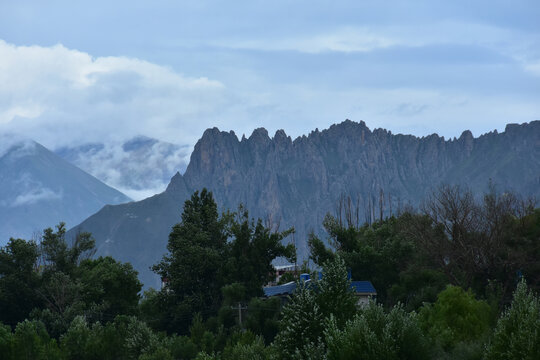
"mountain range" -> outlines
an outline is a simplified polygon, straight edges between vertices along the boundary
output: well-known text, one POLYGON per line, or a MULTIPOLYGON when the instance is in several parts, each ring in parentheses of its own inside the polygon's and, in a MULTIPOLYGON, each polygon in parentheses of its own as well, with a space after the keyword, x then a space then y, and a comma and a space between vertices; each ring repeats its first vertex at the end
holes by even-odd
POLYGON ((106 185, 97 179, 59 157, 38 143, 31 140, 8 136, 1 136, 0 141, 0 245, 6 244, 10 237, 29 239, 34 238, 40 234, 44 228, 56 226, 62 220, 69 226, 75 226, 105 205, 126 202, 132 200, 120 192, 106 185))
POLYGON ((372 219, 378 206, 386 216, 405 205, 417 206, 423 198, 441 184, 464 184, 476 193, 484 193, 491 181, 501 190, 512 190, 524 195, 540 196, 540 120, 522 124, 509 124, 501 134, 495 131, 474 138, 470 131, 464 131, 460 137, 447 140, 435 134, 426 137, 398 134, 382 129, 370 130, 363 121, 358 123, 348 120, 322 131, 317 130, 293 140, 280 129, 272 138, 264 128, 255 129, 250 137, 238 138, 234 132, 224 132, 215 128, 206 130, 195 146, 185 173, 174 175, 165 191, 142 201, 107 206, 68 232, 91 231, 98 242, 98 255, 110 255, 133 264, 146 286, 159 287, 159 280, 149 269, 166 251, 166 244, 171 227, 179 221, 184 201, 195 191, 205 187, 212 191, 220 209, 235 209, 241 203, 249 210, 251 216, 265 219, 282 230, 294 225, 296 230, 295 237, 288 240, 296 242, 300 258, 307 256, 306 238, 309 232, 324 234, 321 223, 326 213, 335 211, 337 203, 345 196, 349 196, 358 204, 362 221, 372 219))

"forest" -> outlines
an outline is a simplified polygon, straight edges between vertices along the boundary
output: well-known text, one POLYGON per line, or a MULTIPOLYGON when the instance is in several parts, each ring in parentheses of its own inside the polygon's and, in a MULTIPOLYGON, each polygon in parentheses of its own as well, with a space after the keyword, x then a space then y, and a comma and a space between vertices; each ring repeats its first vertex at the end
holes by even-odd
POLYGON ((80 233, 73 239, 67 239, 64 223, 44 230, 39 240, 11 239, 0 251, 0 359, 231 359, 540 359, 540 211, 535 201, 510 192, 498 193, 493 185, 486 194, 474 194, 463 186, 441 186, 425 199, 418 209, 406 208, 393 215, 362 224, 355 202, 344 196, 333 213, 328 213, 322 224, 328 236, 322 238, 313 233, 308 238, 310 257, 284 278, 298 283, 295 293, 285 300, 275 297, 264 297, 262 288, 274 278, 273 261, 278 258, 297 263, 295 247, 288 240, 295 228, 283 230, 252 217, 241 204, 235 211, 220 212, 212 194, 205 189, 196 192, 184 203, 181 217, 170 233, 166 253, 151 269, 163 279, 163 288, 144 291, 132 266, 109 257, 95 257, 95 242, 90 233, 80 233), (349 271, 354 279, 371 281, 377 291, 377 298, 364 307, 358 307, 350 285, 349 271), (312 273, 313 282, 309 286, 300 280, 299 273, 312 273))

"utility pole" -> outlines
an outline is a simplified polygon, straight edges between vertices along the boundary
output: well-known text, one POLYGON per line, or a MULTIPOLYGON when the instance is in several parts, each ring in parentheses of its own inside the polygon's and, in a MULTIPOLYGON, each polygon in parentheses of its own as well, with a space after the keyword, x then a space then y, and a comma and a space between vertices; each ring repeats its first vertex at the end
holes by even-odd
POLYGON ((295 236, 295 232, 293 232, 292 235, 293 235, 293 239, 295 252, 295 268, 294 266, 295 275, 299 275, 296 273, 298 273, 297 266, 297 250, 295 236))
POLYGON ((246 310, 247 308, 247 306, 245 307, 242 306, 240 302, 239 302, 237 307, 235 307, 231 306, 231 309, 238 309, 238 314, 240 327, 242 328, 242 310, 246 310))

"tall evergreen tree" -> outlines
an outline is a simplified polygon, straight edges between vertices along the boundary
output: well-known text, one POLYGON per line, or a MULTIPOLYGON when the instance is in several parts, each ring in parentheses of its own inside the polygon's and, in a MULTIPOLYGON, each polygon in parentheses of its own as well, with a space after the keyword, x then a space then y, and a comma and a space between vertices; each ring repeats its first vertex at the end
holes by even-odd
POLYGON ((204 189, 200 192, 196 192, 185 203, 180 223, 174 226, 167 245, 168 253, 153 269, 167 284, 165 291, 161 295, 161 300, 172 310, 164 321, 164 326, 168 331, 186 333, 194 313, 212 314, 216 312, 222 301, 221 288, 223 281, 221 271, 226 248, 228 233, 226 229, 226 218, 218 215, 217 207, 211 192, 204 189))

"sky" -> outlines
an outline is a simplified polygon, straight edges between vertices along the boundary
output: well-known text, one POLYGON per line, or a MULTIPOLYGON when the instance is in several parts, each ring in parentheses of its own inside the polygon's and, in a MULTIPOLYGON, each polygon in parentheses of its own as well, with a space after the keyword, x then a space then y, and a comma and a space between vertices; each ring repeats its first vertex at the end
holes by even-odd
POLYGON ((255 128, 266 127, 271 135, 280 128, 293 138, 347 119, 366 122, 369 127, 422 136, 434 133, 451 138, 469 129, 477 136, 495 129, 503 131, 506 123, 521 123, 540 119, 540 4, 539 0, 487 1, 321 1, 315 0, 155 1, 54 1, 0 0, 0 133, 22 133, 52 149, 94 142, 121 142, 139 134, 191 148, 206 128, 213 127, 249 136, 255 128))

